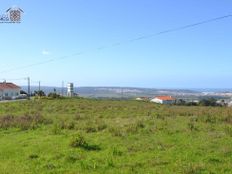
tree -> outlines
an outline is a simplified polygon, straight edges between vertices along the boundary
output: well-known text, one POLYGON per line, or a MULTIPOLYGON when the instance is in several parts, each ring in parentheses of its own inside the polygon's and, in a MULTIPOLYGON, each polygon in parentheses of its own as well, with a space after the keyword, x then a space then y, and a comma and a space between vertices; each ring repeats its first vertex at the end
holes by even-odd
POLYGON ((217 106, 216 100, 217 101, 216 99, 211 97, 212 98, 202 99, 199 104, 202 106, 217 106))
POLYGON ((36 96, 43 97, 41 96, 46 96, 45 92, 41 90, 37 90, 39 91, 35 91, 34 94, 36 96))
POLYGON ((20 94, 23 94, 27 95, 27 92, 23 91, 25 90, 20 90, 20 94))
POLYGON ((55 93, 50 93, 49 92, 48 97, 53 98, 61 98, 61 96, 59 94, 55 93))

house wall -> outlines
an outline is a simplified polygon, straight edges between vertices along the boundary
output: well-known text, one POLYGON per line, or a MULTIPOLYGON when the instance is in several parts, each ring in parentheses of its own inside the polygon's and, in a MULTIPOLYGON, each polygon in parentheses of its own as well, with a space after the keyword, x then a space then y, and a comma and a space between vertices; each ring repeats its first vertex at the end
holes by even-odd
POLYGON ((162 104, 174 104, 175 102, 175 100, 166 100, 162 102, 164 103, 162 104))
POLYGON ((1 91, 0 94, 2 97, 10 97, 19 96, 20 94, 20 89, 5 89, 1 91))
POLYGON ((163 100, 157 99, 159 98, 155 98, 150 101, 152 102, 162 104, 163 104, 163 100))
POLYGON ((153 102, 161 104, 174 104, 175 102, 175 100, 161 100, 157 98, 155 98, 150 101, 153 102))
POLYGON ((3 95, 3 91, 1 89, 0 91, 0 101, 2 99, 3 95))

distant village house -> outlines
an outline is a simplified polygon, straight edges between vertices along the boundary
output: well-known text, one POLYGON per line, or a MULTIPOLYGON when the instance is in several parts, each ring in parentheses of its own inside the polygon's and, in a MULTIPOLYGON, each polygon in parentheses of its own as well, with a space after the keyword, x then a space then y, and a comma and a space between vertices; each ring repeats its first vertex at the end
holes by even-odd
POLYGON ((174 104, 176 101, 176 99, 171 96, 158 96, 154 98, 150 101, 152 102, 162 104, 174 104))
POLYGON ((0 99, 4 99, 9 98, 16 97, 20 95, 20 89, 22 89, 18 86, 12 83, 5 82, 1 82, 3 83, 0 83, 0 99))
POLYGON ((138 97, 134 100, 141 101, 149 101, 149 98, 147 97, 138 97))

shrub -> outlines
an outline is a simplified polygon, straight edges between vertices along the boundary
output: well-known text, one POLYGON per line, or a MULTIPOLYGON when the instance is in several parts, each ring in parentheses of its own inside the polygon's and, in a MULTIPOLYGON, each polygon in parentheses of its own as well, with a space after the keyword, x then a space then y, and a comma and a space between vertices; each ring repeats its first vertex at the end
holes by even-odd
POLYGON ((101 123, 97 125, 98 132, 99 131, 101 131, 107 128, 107 124, 105 123, 101 123))
POLYGON ((85 128, 87 133, 96 132, 97 132, 97 128, 96 127, 92 125, 89 125, 85 128))
POLYGON ((34 91, 34 94, 32 95, 41 97, 43 96, 46 96, 45 92, 41 90, 37 90, 39 91, 34 91))
POLYGON ((77 136, 72 139, 70 143, 71 147, 83 147, 87 145, 87 142, 85 140, 83 135, 79 134, 77 136))
POLYGON ((225 130, 225 133, 231 137, 232 137, 232 126, 228 125, 229 126, 226 126, 224 130, 225 130))
POLYGON ((227 123, 232 124, 232 116, 230 115, 229 115, 225 117, 224 121, 227 123))
POLYGON ((115 165, 112 157, 109 157, 107 160, 107 167, 115 167, 115 165))
POLYGON ((81 157, 77 154, 73 153, 75 154, 71 154, 66 157, 66 160, 73 163, 76 162, 76 161, 81 159, 81 157))
POLYGON ((57 168, 56 167, 53 163, 49 163, 44 166, 44 167, 50 170, 57 168))
POLYGON ((203 165, 195 164, 188 164, 188 166, 184 168, 184 173, 187 174, 198 174, 203 173, 204 169, 205 170, 203 165))
POLYGON ((52 133, 56 135, 61 133, 61 127, 59 123, 54 123, 52 129, 52 133))
POLYGON ((112 152, 113 156, 122 156, 123 152, 117 148, 115 147, 113 147, 113 151, 112 152))
POLYGON ((188 128, 192 131, 197 130, 196 123, 196 119, 192 118, 191 118, 188 124, 188 128))
POLYGON ((37 159, 39 156, 36 154, 31 154, 30 156, 29 154, 29 159, 37 159))
POLYGON ((8 115, 6 116, 0 117, 0 128, 5 129, 7 129, 13 126, 14 122, 14 117, 10 115, 8 115))
POLYGON ((108 129, 109 131, 113 136, 122 137, 124 136, 124 132, 123 132, 122 128, 116 127, 111 127, 108 129))
POLYGON ((53 93, 49 93, 48 96, 49 98, 56 99, 60 98, 62 97, 58 94, 54 92, 53 93))
POLYGON ((26 114, 22 116, 15 116, 9 115, 1 117, 0 118, 0 128, 4 129, 13 128, 20 128, 22 130, 34 129, 38 127, 41 124, 48 124, 51 122, 49 121, 39 114, 31 115, 26 114))
POLYGON ((207 99, 202 99, 199 104, 199 105, 204 106, 218 106, 217 101, 215 98, 205 98, 207 99))
POLYGON ((87 143, 83 135, 79 134, 71 140, 70 145, 72 147, 77 148, 81 148, 85 150, 95 150, 93 151, 97 150, 100 150, 100 147, 97 145, 91 145, 87 143))

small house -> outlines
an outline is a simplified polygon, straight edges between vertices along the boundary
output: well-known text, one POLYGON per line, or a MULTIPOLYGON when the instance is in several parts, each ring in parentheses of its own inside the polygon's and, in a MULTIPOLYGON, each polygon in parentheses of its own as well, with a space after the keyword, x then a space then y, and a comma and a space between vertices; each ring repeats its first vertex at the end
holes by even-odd
POLYGON ((232 101, 231 101, 229 102, 228 103, 228 107, 232 107, 232 101))
POLYGON ((20 95, 20 89, 22 89, 18 86, 12 83, 5 82, 1 82, 3 83, 0 83, 0 99, 4 99, 8 98, 11 99, 12 97, 16 97, 20 95))
POLYGON ((149 101, 149 98, 147 97, 139 97, 134 100, 141 101, 149 101))
POLYGON ((171 96, 158 96, 154 98, 150 101, 152 102, 162 104, 174 104, 176 101, 176 99, 171 96))

